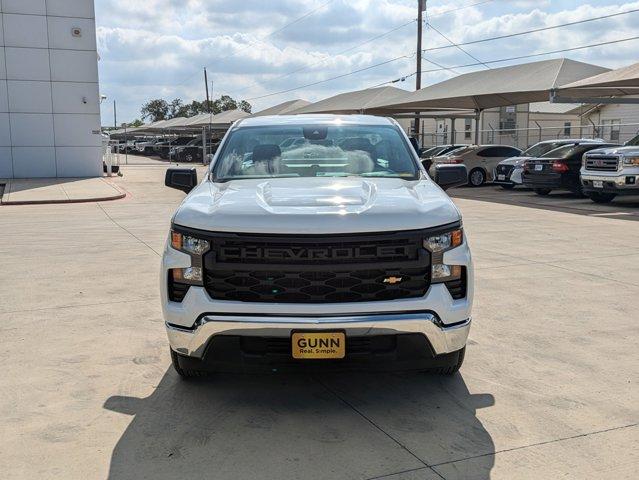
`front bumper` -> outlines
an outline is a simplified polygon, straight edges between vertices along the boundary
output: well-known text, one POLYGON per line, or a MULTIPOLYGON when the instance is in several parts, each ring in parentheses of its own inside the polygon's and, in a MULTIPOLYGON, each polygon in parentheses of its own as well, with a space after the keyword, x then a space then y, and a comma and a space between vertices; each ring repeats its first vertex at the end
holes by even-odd
POLYGON ((417 333, 424 335, 430 344, 435 355, 455 352, 465 346, 471 323, 471 318, 449 325, 444 325, 436 314, 429 312, 415 312, 417 313, 321 317, 279 317, 257 316, 235 316, 208 314, 200 317, 193 328, 186 328, 167 323, 166 326, 171 348, 181 354, 203 359, 209 341, 216 336, 242 336, 288 338, 294 330, 325 330, 345 331, 347 337, 361 337, 417 333))
POLYGON ((581 172, 581 180, 584 193, 610 193, 618 195, 639 195, 639 170, 637 174, 607 175, 602 175, 585 173, 581 172), (595 187, 593 182, 602 182, 602 187, 595 187))
POLYGON ((502 173, 496 170, 494 172, 494 178, 493 183, 497 184, 512 185, 522 185, 523 182, 522 179, 523 168, 515 168, 506 173, 502 173), (504 179, 499 179, 500 174, 504 176, 504 179))

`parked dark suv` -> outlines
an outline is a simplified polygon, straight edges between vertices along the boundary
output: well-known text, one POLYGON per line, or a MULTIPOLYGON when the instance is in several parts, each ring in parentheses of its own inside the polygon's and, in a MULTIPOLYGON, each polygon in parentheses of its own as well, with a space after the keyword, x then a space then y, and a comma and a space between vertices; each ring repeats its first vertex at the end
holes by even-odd
POLYGON ((580 196, 583 195, 580 177, 580 171, 582 163, 582 156, 590 150, 614 146, 613 144, 591 143, 565 145, 550 151, 540 157, 528 160, 524 163, 523 180, 523 185, 528 188, 532 188, 538 195, 547 195, 554 190, 568 190, 580 196))
MULTIPOLYGON (((175 161, 182 162, 196 162, 201 163, 203 159, 203 150, 202 146, 203 142, 201 137, 196 137, 185 145, 175 147, 171 149, 171 156, 175 161)), ((215 153, 219 144, 219 140, 213 140, 208 142, 207 143, 207 153, 211 154, 215 153)))

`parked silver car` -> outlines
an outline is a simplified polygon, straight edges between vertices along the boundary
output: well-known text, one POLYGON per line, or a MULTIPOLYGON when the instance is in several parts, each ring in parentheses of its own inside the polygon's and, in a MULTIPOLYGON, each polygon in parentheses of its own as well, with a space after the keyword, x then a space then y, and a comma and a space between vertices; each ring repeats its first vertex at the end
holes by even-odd
POLYGON ((521 150, 512 146, 502 145, 470 145, 463 148, 452 151, 448 155, 435 157, 433 159, 433 168, 438 164, 462 164, 466 166, 468 173, 468 185, 476 187, 494 180, 494 171, 496 166, 504 159, 521 155, 521 150))

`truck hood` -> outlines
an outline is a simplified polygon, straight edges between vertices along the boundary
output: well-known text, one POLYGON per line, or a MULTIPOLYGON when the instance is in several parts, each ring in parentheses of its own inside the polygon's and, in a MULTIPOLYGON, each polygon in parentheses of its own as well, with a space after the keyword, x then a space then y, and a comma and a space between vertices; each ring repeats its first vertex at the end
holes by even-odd
POLYGON ((201 230, 254 233, 290 233, 299 234, 371 232, 408 230, 440 226, 461 220, 459 212, 451 200, 435 183, 428 179, 414 181, 386 178, 358 178, 296 178, 235 180, 223 183, 203 182, 186 197, 173 218, 174 224, 201 230))
POLYGON ((629 146, 625 147, 621 146, 614 147, 610 147, 595 149, 591 150, 587 152, 588 154, 611 155, 616 155, 614 154, 623 155, 628 155, 630 154, 635 155, 639 155, 639 146, 629 146))

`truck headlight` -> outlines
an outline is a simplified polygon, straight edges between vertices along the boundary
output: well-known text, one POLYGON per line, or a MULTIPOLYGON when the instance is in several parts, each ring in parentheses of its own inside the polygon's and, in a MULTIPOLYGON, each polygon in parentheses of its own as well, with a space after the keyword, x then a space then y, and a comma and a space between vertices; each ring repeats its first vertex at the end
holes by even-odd
POLYGON ((202 285, 203 281, 202 256, 210 249, 210 244, 207 240, 184 234, 171 230, 171 247, 182 252, 189 254, 191 258, 191 266, 184 268, 177 268, 171 269, 171 280, 179 284, 196 285, 202 285))
POLYGON ((203 255, 210 247, 210 243, 206 240, 182 234, 178 232, 172 231, 171 234, 171 245, 174 249, 195 255, 203 255))
POLYGON ((431 268, 431 281, 434 283, 445 283, 453 281, 458 281, 462 279, 463 269, 462 265, 447 265, 443 263, 443 253, 459 246, 463 243, 463 229, 460 228, 425 238, 423 242, 424 247, 431 252, 432 267, 431 268))
POLYGON ((424 239, 424 247, 432 253, 437 253, 452 249, 462 244, 463 240, 463 229, 457 229, 452 231, 429 237, 424 239))
POLYGON ((639 156, 624 156, 623 159, 623 163, 624 165, 633 166, 639 166, 639 156))

